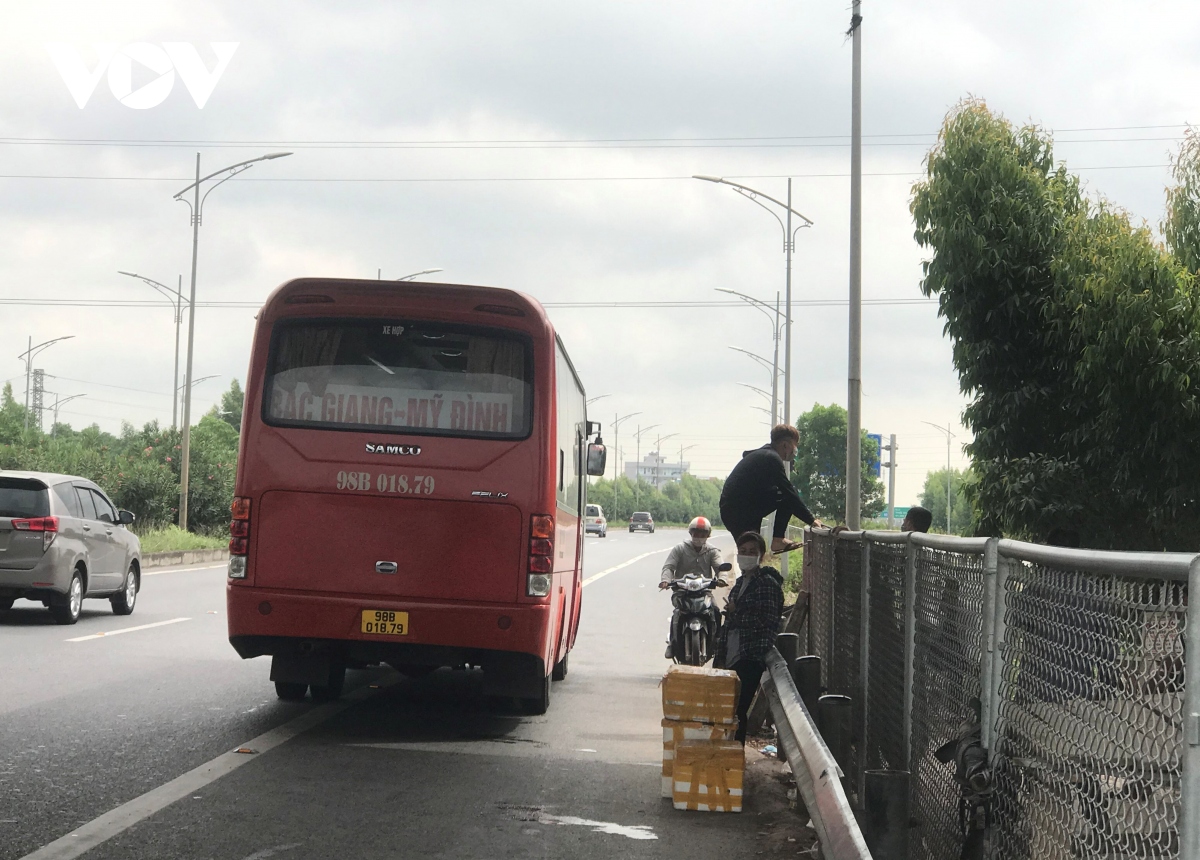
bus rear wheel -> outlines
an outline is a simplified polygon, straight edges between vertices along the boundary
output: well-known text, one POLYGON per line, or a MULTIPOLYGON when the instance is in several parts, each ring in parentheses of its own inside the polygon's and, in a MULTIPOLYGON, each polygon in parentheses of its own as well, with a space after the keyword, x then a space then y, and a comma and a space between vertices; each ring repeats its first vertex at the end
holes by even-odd
POLYGON ((277 697, 282 700, 295 702, 302 701, 305 697, 308 689, 308 685, 303 683, 276 681, 275 686, 277 697))
POLYGON ((543 680, 541 692, 539 696, 520 699, 521 710, 528 715, 542 715, 548 710, 551 690, 551 678, 548 674, 543 680))
POLYGON ((569 652, 560 661, 554 665, 552 672, 552 681, 562 681, 567 677, 568 671, 568 664, 569 652))
POLYGON ((310 685, 312 696, 315 701, 322 702, 330 702, 339 699, 343 692, 346 670, 345 665, 335 665, 330 668, 328 683, 323 685, 310 685))

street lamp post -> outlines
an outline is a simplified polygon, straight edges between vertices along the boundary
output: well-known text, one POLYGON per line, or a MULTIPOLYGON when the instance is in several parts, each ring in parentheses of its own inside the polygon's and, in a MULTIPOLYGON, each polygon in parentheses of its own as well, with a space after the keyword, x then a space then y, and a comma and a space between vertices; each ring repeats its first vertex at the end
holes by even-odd
POLYGON ((729 346, 730 349, 743 354, 751 358, 768 370, 771 374, 772 386, 771 384, 772 393, 770 398, 771 407, 772 427, 779 423, 779 408, 777 395, 779 371, 776 364, 767 360, 763 357, 742 348, 734 346, 729 346))
POLYGON ((684 465, 683 456, 686 451, 698 446, 697 444, 683 446, 681 441, 680 450, 680 458, 679 462, 680 468, 680 480, 682 485, 682 476, 684 472, 684 465))
POLYGON ((28 347, 27 351, 17 356, 20 360, 25 360, 26 370, 26 380, 24 422, 24 430, 28 432, 29 424, 31 379, 33 358, 55 343, 75 337, 73 336, 64 336, 40 343, 36 346, 32 344, 32 337, 30 336, 28 342, 28 347))
POLYGON ((228 166, 206 176, 200 177, 200 152, 196 158, 196 180, 173 196, 175 200, 187 203, 190 209, 193 238, 189 301, 188 336, 182 423, 179 528, 186 530, 188 518, 188 498, 190 463, 190 419, 192 367, 193 363, 198 239, 203 204, 209 194, 226 181, 250 168, 258 162, 289 156, 291 152, 276 152, 228 166), (201 196, 200 190, 203 183, 224 174, 221 178, 201 196), (193 201, 188 201, 184 195, 189 191, 193 191, 193 201))
POLYGON ((927 421, 922 421, 926 424, 937 429, 946 435, 947 447, 947 466, 946 470, 947 494, 946 533, 951 535, 951 502, 952 498, 951 485, 951 440, 957 437, 950 430, 951 426, 949 422, 945 428, 941 426, 927 421))
POLYGON ((184 301, 181 290, 182 275, 179 275, 178 287, 172 291, 169 287, 154 280, 136 273, 121 271, 117 273, 138 279, 155 289, 171 301, 175 310, 175 342, 173 388, 172 429, 176 429, 178 425, 178 393, 180 389, 179 376, 179 357, 180 335, 182 320, 182 305, 184 301))
POLYGON ((410 281, 420 276, 445 271, 441 268, 430 268, 394 279, 397 281, 410 281))
POLYGON ((52 437, 56 436, 57 425, 59 422, 59 410, 61 406, 75 399, 81 398, 87 396, 84 394, 79 394, 73 395, 60 399, 59 395, 55 393, 55 401, 53 406, 54 416, 54 421, 52 427, 52 437))
POLYGON ((614 462, 614 501, 615 503, 616 483, 619 473, 621 454, 619 444, 619 426, 626 420, 641 414, 641 411, 618 417, 614 412, 613 434, 614 440, 613 444, 616 451, 617 456, 614 462))
MULTIPOLYGON (((196 379, 191 382, 189 387, 193 387, 205 381, 216 378, 219 376, 215 374, 202 377, 196 379)), ((183 385, 187 385, 186 381, 183 385)), ((179 388, 183 388, 182 384, 179 388)))
POLYGON ((650 425, 644 428, 639 423, 638 430, 635 434, 636 443, 635 456, 635 510, 638 505, 640 498, 640 473, 641 469, 640 452, 640 442, 642 434, 661 425, 650 425))
MULTIPOLYGON (((727 289, 717 288, 717 291, 733 295, 743 300, 768 316, 772 323, 774 348, 773 354, 772 385, 772 427, 778 423, 778 400, 777 381, 779 373, 779 346, 781 330, 784 324, 784 319, 779 309, 779 295, 777 291, 775 306, 771 308, 768 304, 751 296, 727 289)), ((784 416, 785 421, 791 424, 790 413, 784 416)))
POLYGON ((786 203, 756 190, 720 177, 704 175, 693 175, 695 179, 727 185, 735 191, 768 211, 779 223, 783 231, 786 261, 785 282, 785 325, 784 396, 783 400, 785 416, 791 416, 791 366, 792 334, 791 329, 792 311, 791 274, 795 235, 801 228, 813 226, 813 221, 792 208, 792 179, 788 178, 788 190, 786 203), (787 220, 780 219, 776 212, 763 203, 763 199, 784 210, 787 220), (793 214, 803 222, 793 230, 791 222, 793 214))
POLYGON ((660 466, 662 461, 661 448, 661 441, 671 438, 678 435, 678 433, 673 433, 664 436, 660 434, 657 438, 656 442, 655 463, 655 488, 661 490, 661 483, 660 466))

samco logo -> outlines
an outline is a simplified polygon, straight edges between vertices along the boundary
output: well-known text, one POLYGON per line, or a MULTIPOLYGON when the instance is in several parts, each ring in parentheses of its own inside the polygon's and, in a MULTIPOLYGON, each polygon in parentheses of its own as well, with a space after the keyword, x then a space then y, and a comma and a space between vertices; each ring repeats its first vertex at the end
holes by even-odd
POLYGON ((419 455, 421 452, 421 446, 399 445, 392 445, 365 443, 365 449, 367 453, 399 455, 419 455))

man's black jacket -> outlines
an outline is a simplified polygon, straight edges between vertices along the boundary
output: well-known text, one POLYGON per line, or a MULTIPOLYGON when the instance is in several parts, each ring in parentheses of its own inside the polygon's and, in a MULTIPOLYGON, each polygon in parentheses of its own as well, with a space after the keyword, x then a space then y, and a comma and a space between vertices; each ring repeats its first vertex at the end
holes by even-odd
POLYGON ((739 525, 752 521, 759 521, 768 514, 777 510, 796 517, 807 524, 812 524, 814 517, 789 480, 782 459, 769 444, 756 449, 746 451, 725 482, 720 499, 722 517, 728 525, 731 518, 739 525))

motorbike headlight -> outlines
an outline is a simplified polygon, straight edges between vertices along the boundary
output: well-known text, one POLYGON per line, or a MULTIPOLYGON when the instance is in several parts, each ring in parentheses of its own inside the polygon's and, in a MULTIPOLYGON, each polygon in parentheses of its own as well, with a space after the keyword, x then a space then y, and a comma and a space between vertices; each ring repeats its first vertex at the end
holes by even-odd
POLYGON ((700 591, 703 587, 703 581, 698 579, 693 580, 688 580, 686 584, 687 591, 700 591))

